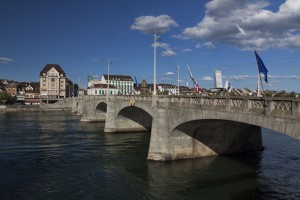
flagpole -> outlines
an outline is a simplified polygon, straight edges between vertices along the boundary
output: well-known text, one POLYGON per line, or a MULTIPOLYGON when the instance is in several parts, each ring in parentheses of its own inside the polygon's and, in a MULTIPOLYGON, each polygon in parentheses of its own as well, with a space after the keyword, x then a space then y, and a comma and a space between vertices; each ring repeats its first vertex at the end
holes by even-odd
POLYGON ((179 64, 177 65, 178 77, 178 81, 177 79, 178 83, 178 95, 180 95, 180 91, 179 82, 179 64))
POLYGON ((260 75, 259 73, 260 80, 262 91, 261 92, 263 97, 263 92, 264 90, 262 80, 260 75))
POLYGON ((154 37, 154 75, 153 88, 154 86, 153 91, 153 95, 156 95, 156 41, 157 39, 156 30, 155 28, 154 37))
POLYGON ((110 60, 108 57, 108 77, 107 81, 108 79, 107 84, 107 97, 109 97, 109 72, 110 64, 110 60))
POLYGON ((258 71, 258 75, 257 79, 258 77, 257 88, 257 96, 260 97, 261 96, 260 87, 261 77, 260 79, 260 74, 258 71))

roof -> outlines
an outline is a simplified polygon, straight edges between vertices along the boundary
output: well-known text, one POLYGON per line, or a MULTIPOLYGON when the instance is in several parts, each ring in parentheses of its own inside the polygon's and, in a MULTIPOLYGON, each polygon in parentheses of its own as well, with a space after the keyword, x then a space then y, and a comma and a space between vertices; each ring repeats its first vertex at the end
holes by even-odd
POLYGON ((5 85, 8 84, 13 83, 11 82, 16 82, 14 80, 0 79, 0 82, 5 85))
MULTIPOLYGON (((111 80, 128 81, 133 81, 132 77, 127 75, 109 75, 109 79, 111 80)), ((108 79, 108 75, 107 74, 103 74, 105 80, 106 80, 108 79)))
MULTIPOLYGON (((40 83, 38 82, 31 82, 26 84, 29 84, 26 86, 30 86, 29 85, 33 88, 33 92, 35 93, 39 93, 40 89, 40 83)), ((30 90, 25 90, 28 91, 32 91, 30 90)))
POLYGON ((61 69, 60 65, 56 64, 46 64, 46 66, 44 67, 40 73, 40 76, 43 76, 43 73, 47 73, 51 68, 55 68, 61 75, 62 73, 65 78, 66 76, 66 75, 62 68, 61 69))

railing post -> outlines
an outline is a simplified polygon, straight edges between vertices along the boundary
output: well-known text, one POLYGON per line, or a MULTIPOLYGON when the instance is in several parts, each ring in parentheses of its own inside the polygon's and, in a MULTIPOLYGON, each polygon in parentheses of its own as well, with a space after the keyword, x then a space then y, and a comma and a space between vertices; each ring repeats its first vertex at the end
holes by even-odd
POLYGON ((249 104, 250 102, 248 98, 244 98, 243 101, 243 110, 246 114, 249 110, 250 105, 249 104))
POLYGON ((266 115, 270 115, 272 111, 274 108, 273 109, 274 105, 273 107, 273 101, 271 99, 265 100, 267 99, 263 99, 264 103, 263 101, 264 113, 266 115))
POLYGON ((298 101, 292 101, 291 110, 293 116, 299 116, 300 114, 300 102, 298 101))
POLYGON ((230 111, 231 103, 231 99, 230 98, 226 98, 225 103, 226 107, 226 111, 230 111))
POLYGON ((213 108, 214 110, 217 104, 217 98, 215 96, 213 99, 213 106, 212 104, 213 108))

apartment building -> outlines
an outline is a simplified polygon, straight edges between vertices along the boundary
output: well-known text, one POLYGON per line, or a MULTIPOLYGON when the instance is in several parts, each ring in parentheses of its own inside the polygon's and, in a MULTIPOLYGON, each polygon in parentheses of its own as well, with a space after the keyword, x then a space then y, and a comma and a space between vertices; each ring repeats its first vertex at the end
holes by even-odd
POLYGON ((70 96, 74 96, 75 92, 73 83, 66 77, 66 74, 62 68, 57 64, 47 64, 42 70, 40 73, 40 97, 43 99, 52 99, 65 98, 70 96))
POLYGON ((125 75, 109 75, 109 78, 107 74, 103 74, 101 79, 101 83, 103 83, 111 85, 118 89, 118 93, 121 95, 130 95, 133 93, 134 89, 134 82, 131 76, 125 75))

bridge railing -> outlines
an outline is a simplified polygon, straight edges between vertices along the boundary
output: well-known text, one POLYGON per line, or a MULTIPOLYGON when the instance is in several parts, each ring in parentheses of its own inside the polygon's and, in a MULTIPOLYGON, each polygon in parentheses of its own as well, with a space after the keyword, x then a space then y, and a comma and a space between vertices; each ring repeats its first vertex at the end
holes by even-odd
MULTIPOLYGON (((257 97, 250 97, 234 96, 236 97, 228 96, 216 96, 212 97, 208 96, 172 96, 166 95, 164 96, 156 96, 157 101, 162 105, 164 104, 176 106, 190 106, 197 107, 203 109, 218 110, 232 112, 248 112, 253 114, 266 115, 278 115, 282 117, 291 117, 296 116, 300 117, 300 98, 289 98, 263 97, 265 98, 257 97)), ((128 99, 133 98, 137 101, 150 101, 154 98, 150 96, 127 96, 128 99)))
POLYGON ((203 109, 223 110, 235 112, 249 112, 258 114, 269 115, 292 116, 300 116, 300 98, 276 98, 268 97, 264 98, 254 97, 207 97, 209 96, 200 97, 196 97, 182 97, 183 99, 176 101, 182 103, 187 103, 193 105, 199 106, 203 109))
POLYGON ((109 101, 114 99, 136 103, 141 102, 155 102, 159 105, 170 106, 185 106, 194 107, 198 109, 204 109, 224 111, 231 112, 239 112, 255 114, 262 115, 278 115, 282 117, 300 117, 300 98, 290 98, 268 97, 260 98, 262 97, 254 97, 232 96, 187 96, 179 95, 181 96, 159 95, 155 96, 127 95, 122 95, 118 96, 116 95, 112 95, 108 97, 107 96, 89 97, 87 98, 97 98, 102 99, 105 101, 109 101))

